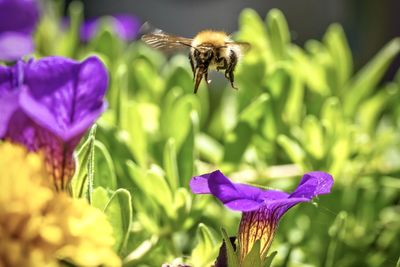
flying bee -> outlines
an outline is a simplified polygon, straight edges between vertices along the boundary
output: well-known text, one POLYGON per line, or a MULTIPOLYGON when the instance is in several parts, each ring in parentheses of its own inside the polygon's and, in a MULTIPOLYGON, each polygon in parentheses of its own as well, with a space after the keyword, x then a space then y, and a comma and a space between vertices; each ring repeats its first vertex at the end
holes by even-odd
POLYGON ((190 47, 189 59, 195 83, 194 88, 194 92, 196 95, 201 80, 204 78, 207 84, 209 84, 208 75, 209 69, 214 69, 218 71, 223 70, 225 71, 225 76, 230 82, 232 88, 237 89, 234 84, 234 70, 242 54, 250 48, 250 44, 246 42, 235 42, 225 32, 209 30, 201 31, 192 39, 171 35, 159 30, 153 33, 143 35, 141 39, 151 47, 164 50, 171 50, 186 47, 190 47))

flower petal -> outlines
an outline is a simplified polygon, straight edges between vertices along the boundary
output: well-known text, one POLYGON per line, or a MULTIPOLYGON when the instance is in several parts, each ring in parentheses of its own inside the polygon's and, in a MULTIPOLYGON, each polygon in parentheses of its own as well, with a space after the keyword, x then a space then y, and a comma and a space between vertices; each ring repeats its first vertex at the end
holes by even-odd
POLYGON ((67 141, 83 133, 99 116, 105 110, 104 97, 108 82, 108 78, 106 70, 104 66, 99 59, 95 57, 91 57, 80 63, 60 57, 51 57, 29 63, 25 68, 25 83, 27 87, 22 90, 20 97, 20 105, 24 112, 33 119, 36 123, 52 132, 65 141, 67 141))
POLYGON ((140 27, 140 23, 138 19, 136 17, 129 15, 125 14, 121 14, 117 15, 112 16, 115 20, 115 29, 120 38, 126 41, 129 41, 134 39, 138 33, 140 27))
POLYGON ((195 177, 191 179, 190 185, 194 193, 200 194, 204 194, 211 193, 216 197, 226 206, 231 209, 239 211, 248 211, 257 209, 262 204, 263 200, 264 190, 254 187, 248 185, 240 184, 234 184, 218 170, 211 173, 200 176, 195 177))
MULTIPOLYGON (((131 15, 127 14, 118 14, 109 17, 111 23, 111 27, 120 38, 125 41, 130 41, 134 39, 137 35, 139 31, 140 25, 140 21, 135 17, 131 15)), ((102 18, 94 18, 85 21, 80 30, 80 37, 83 42, 87 42, 94 38, 99 28, 102 18)))
POLYGON ((57 190, 65 190, 74 171, 75 167, 73 152, 85 131, 87 130, 103 111, 106 106, 103 99, 107 85, 107 74, 103 64, 96 57, 89 58, 81 63, 59 57, 50 57, 34 62, 25 63, 19 60, 14 67, 0 67, 0 111, 5 115, 0 118, 0 138, 9 140, 13 142, 22 144, 32 151, 43 150, 45 155, 48 171, 54 177, 53 181, 57 190))
POLYGON ((207 173, 200 176, 196 176, 191 179, 189 185, 193 193, 198 194, 209 194, 211 193, 209 188, 208 185, 208 178, 210 177, 211 173, 207 173))
POLYGON ((80 29, 80 38, 83 42, 87 42, 92 39, 95 35, 98 28, 98 19, 91 19, 84 21, 80 29))
POLYGON ((0 33, 0 59, 7 61, 14 61, 20 59, 20 58, 33 52, 34 48, 32 37, 28 34, 15 32, 7 32, 3 33, 0 33))
POLYGON ((13 113, 17 110, 18 106, 18 91, 13 89, 13 76, 12 69, 7 67, 0 66, 0 115, 1 113, 0 120, 0 138, 4 137, 5 132, 6 132, 9 120, 13 113))
POLYGON ((35 122, 30 119, 22 110, 18 108, 13 113, 9 120, 6 131, 3 137, 8 140, 10 140, 15 143, 23 144, 29 151, 37 151, 41 146, 41 142, 37 128, 38 128, 35 122))
POLYGON ((267 200, 265 203, 265 207, 273 212, 277 221, 288 210, 299 203, 303 202, 307 202, 318 195, 323 194, 329 193, 331 188, 333 184, 333 180, 332 176, 326 173, 322 172, 310 172, 303 175, 303 177, 296 190, 286 198, 277 199, 273 200, 267 200))
POLYGON ((53 182, 55 189, 60 190, 66 189, 69 181, 73 174, 75 169, 75 165, 73 156, 73 152, 80 140, 79 138, 75 138, 67 142, 65 142, 55 135, 46 129, 39 126, 20 109, 17 109, 11 116, 5 137, 6 140, 10 140, 14 143, 22 144, 30 151, 43 151, 45 157, 46 165, 49 175, 53 178, 53 182))
POLYGON ((325 172, 315 171, 316 172, 311 172, 304 174, 302 179, 297 188, 290 196, 290 198, 295 197, 299 197, 311 199, 317 195, 326 194, 330 193, 331 188, 333 185, 333 179, 331 175, 325 172))
POLYGON ((0 33, 7 32, 16 32, 28 34, 32 33, 34 29, 39 18, 39 14, 38 5, 36 0, 2 0, 0 3, 0 16, 1 20, 0 29, 0 33))

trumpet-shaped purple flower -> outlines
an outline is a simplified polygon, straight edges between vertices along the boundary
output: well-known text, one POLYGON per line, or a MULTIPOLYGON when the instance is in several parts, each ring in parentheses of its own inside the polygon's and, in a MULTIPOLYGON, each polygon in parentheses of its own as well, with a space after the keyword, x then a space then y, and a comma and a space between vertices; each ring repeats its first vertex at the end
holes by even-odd
POLYGON ((0 0, 0 60, 13 61, 18 59, 25 55, 30 54, 33 50, 33 43, 31 35, 39 19, 39 12, 36 0, 0 0))
POLYGON ((217 171, 199 176, 193 177, 190 183, 191 190, 196 194, 212 194, 222 202, 227 207, 233 210, 242 212, 242 217, 238 232, 238 236, 241 262, 250 251, 257 240, 260 240, 260 255, 266 255, 271 244, 279 221, 286 211, 297 204, 303 202, 307 202, 319 195, 329 193, 333 183, 333 179, 331 175, 323 172, 310 172, 305 174, 300 183, 294 192, 290 194, 285 192, 274 190, 266 190, 243 184, 233 183, 219 171, 217 171))
MULTIPOLYGON (((140 21, 135 17, 130 15, 122 14, 110 16, 111 27, 120 38, 125 41, 130 41, 134 39, 137 35, 140 27, 140 21)), ((93 38, 96 34, 99 29, 101 18, 95 18, 97 19, 92 19, 85 21, 81 28, 80 32, 80 36, 82 41, 87 42, 93 38)))
POLYGON ((14 67, 0 67, 0 111, 2 115, 0 119, 0 138, 23 144, 33 151, 44 150, 49 170, 54 178, 54 183, 57 190, 64 190, 73 174, 74 170, 73 151, 86 131, 102 113, 105 109, 106 105, 104 97, 108 83, 108 74, 102 62, 96 57, 90 57, 82 62, 78 62, 60 57, 49 57, 37 61, 19 62, 14 67))

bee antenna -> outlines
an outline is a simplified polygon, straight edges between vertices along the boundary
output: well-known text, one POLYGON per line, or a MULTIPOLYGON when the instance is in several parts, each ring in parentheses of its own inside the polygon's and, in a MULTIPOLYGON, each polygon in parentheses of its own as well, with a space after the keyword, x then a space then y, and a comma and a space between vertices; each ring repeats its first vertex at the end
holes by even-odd
POLYGON ((197 51, 199 51, 197 48, 189 44, 182 42, 178 42, 178 43, 183 45, 186 46, 190 47, 196 50, 197 51))

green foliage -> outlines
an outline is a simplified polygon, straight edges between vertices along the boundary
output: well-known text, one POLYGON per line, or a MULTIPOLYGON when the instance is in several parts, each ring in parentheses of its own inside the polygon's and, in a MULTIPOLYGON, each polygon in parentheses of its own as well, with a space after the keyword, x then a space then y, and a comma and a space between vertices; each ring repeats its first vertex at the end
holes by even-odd
MULTIPOLYGON (((191 176, 219 169, 243 182, 292 188, 304 171, 322 170, 332 173, 335 179, 334 192, 318 200, 318 206, 304 205, 289 212, 283 219, 273 246, 279 252, 274 261, 274 266, 393 266, 398 259, 400 248, 399 206, 400 142, 399 132, 400 122, 400 70, 392 83, 381 81, 390 64, 400 52, 400 38, 392 40, 365 66, 355 72, 351 52, 342 27, 336 23, 330 26, 321 41, 311 40, 302 48, 292 43, 289 28, 284 16, 279 10, 271 10, 263 21, 254 10, 244 9, 239 18, 239 30, 235 35, 237 40, 249 42, 252 46, 236 70, 238 92, 217 81, 208 88, 202 83, 196 96, 192 94, 193 82, 187 56, 177 55, 169 59, 139 42, 124 44, 112 30, 108 19, 104 18, 96 37, 87 44, 78 43, 78 26, 82 19, 82 7, 75 3, 70 6, 71 28, 63 33, 53 26, 61 24, 56 13, 46 13, 36 35, 38 56, 56 54, 79 58, 94 53, 100 56, 108 67, 111 80, 107 97, 110 107, 98 122, 96 137, 94 127, 77 151, 77 170, 70 189, 74 197, 87 197, 92 204, 105 212, 114 228, 116 240, 115 248, 124 259, 124 266, 160 266, 164 263, 190 263, 194 266, 209 266, 214 262, 222 239, 215 230, 223 226, 234 236, 239 216, 228 215, 221 205, 208 198, 198 198, 191 194, 188 185, 191 176)), ((254 246, 243 266, 269 266, 276 253, 272 253, 265 260, 255 257, 258 248, 254 246)), ((227 245, 229 266, 239 266, 227 233, 222 233, 227 245)))
POLYGON ((238 253, 234 248, 227 233, 224 229, 222 229, 223 241, 225 245, 226 251, 226 255, 227 265, 230 267, 238 267, 239 265, 239 260, 238 253))
POLYGON ((204 267, 212 266, 212 265, 217 257, 219 248, 218 245, 219 242, 216 241, 213 233, 208 227, 201 223, 198 227, 196 234, 197 244, 193 249, 191 255, 191 261, 195 266, 204 267))
POLYGON ((77 152, 75 161, 77 166, 74 175, 70 184, 70 192, 73 197, 86 197, 90 202, 91 198, 91 192, 90 192, 93 181, 95 144, 95 134, 97 126, 98 125, 94 125, 90 131, 86 140, 77 152))

